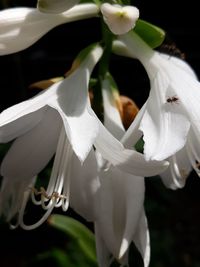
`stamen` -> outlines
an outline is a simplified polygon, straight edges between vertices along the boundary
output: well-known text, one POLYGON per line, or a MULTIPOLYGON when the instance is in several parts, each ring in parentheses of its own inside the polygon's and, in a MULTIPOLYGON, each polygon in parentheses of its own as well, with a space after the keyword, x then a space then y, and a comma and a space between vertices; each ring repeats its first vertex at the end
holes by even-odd
POLYGON ((72 153, 72 149, 65 132, 64 126, 61 131, 60 137, 58 143, 56 154, 48 186, 46 190, 44 188, 40 188, 40 191, 35 191, 33 190, 31 195, 33 202, 37 205, 42 205, 43 209, 48 210, 53 204, 55 208, 62 206, 63 210, 66 211, 69 205, 69 188, 70 174, 69 172, 72 153), (41 196, 41 199, 38 201, 36 198, 37 195, 41 196))
MULTIPOLYGON (((71 179, 70 181, 71 169, 71 165, 69 161, 68 162, 68 166, 65 167, 67 167, 65 173, 65 179, 63 193, 66 197, 66 198, 62 200, 62 207, 63 211, 67 211, 67 210, 69 206, 70 189, 70 183, 71 179)), ((72 154, 72 149, 71 152, 72 154)))
MULTIPOLYGON (((57 148, 56 152, 53 166, 50 177, 48 186, 46 192, 46 194, 50 196, 53 192, 57 191, 53 189, 55 189, 55 185, 57 180, 56 178, 58 175, 59 169, 64 147, 64 143, 66 138, 64 127, 62 127, 60 135, 58 142, 57 148)), ((52 204, 52 203, 47 197, 46 199, 44 195, 41 195, 41 199, 39 200, 36 199, 35 196, 34 192, 32 190, 31 199, 32 197, 32 202, 36 205, 43 205, 41 206, 45 209, 48 209, 52 204), (44 203, 48 201, 48 204, 44 203)))
MULTIPOLYGON (((41 219, 34 224, 30 225, 26 225, 24 222, 23 216, 24 218, 24 213, 29 197, 30 191, 26 191, 24 194, 24 197, 22 205, 19 212, 18 222, 18 226, 19 224, 23 229, 28 230, 32 230, 36 228, 41 225, 44 221, 46 221, 49 216, 51 213, 54 207, 54 205, 52 205, 50 209, 48 209, 41 219)), ((55 199, 52 201, 56 201, 55 199)))
POLYGON ((63 195, 67 196, 66 197, 65 199, 61 199, 57 202, 55 206, 57 207, 62 206, 62 207, 65 212, 68 208, 69 204, 70 184, 70 178, 71 170, 70 172, 72 153, 73 153, 72 150, 71 146, 67 139, 65 141, 65 145, 64 152, 62 158, 59 175, 60 179, 58 180, 62 181, 62 185, 61 187, 61 182, 57 183, 56 187, 55 188, 56 191, 61 192, 63 191, 63 195))
POLYGON ((25 191, 23 201, 19 212, 18 221, 15 225, 12 226, 13 228, 19 225, 26 230, 30 230, 35 228, 42 224, 48 217, 51 213, 54 207, 58 207, 62 206, 62 208, 65 212, 69 206, 70 184, 70 178, 71 172, 70 170, 72 154, 73 152, 70 144, 66 136, 65 130, 63 126, 60 134, 53 166, 52 171, 47 189, 41 186, 39 190, 33 186, 29 186, 29 190, 25 191), (42 217, 39 221, 32 225, 26 225, 23 220, 24 213, 30 194, 34 204, 39 205, 46 211, 42 217), (37 197, 41 198, 38 201, 37 197))
POLYGON ((54 190, 56 181, 55 177, 57 177, 59 172, 60 167, 60 163, 62 159, 63 155, 63 153, 65 146, 66 138, 66 134, 63 126, 61 130, 61 131, 58 143, 56 152, 53 166, 51 174, 50 179, 47 190, 47 194, 50 195, 51 195, 54 190))
POLYGON ((46 199, 50 200, 54 198, 57 199, 66 199, 66 196, 62 195, 57 192, 54 191, 51 195, 48 195, 44 188, 42 187, 40 187, 40 190, 38 190, 35 188, 31 188, 32 192, 36 195, 41 195, 45 197, 46 199))

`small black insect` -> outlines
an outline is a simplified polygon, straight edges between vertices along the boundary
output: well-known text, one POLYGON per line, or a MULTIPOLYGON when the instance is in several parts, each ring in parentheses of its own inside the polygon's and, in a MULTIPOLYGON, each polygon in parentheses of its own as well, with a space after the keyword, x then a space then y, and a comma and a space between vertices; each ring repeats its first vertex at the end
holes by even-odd
POLYGON ((166 102, 167 100, 167 103, 178 103, 179 99, 177 96, 173 96, 168 98, 167 98, 166 102))

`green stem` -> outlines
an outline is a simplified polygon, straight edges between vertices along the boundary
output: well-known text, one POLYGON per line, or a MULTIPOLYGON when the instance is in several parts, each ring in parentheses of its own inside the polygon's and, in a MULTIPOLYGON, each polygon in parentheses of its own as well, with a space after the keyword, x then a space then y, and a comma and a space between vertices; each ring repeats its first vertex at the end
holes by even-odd
POLYGON ((103 121, 103 110, 102 91, 102 82, 109 71, 110 55, 111 57, 112 47, 112 43, 114 36, 110 31, 105 23, 104 24, 103 18, 101 18, 102 36, 102 45, 104 48, 104 52, 99 63, 98 76, 98 81, 95 87, 94 86, 94 91, 93 108, 95 112, 101 121, 103 121))
POLYGON ((110 54, 111 56, 112 47, 112 43, 114 36, 110 31, 107 26, 104 22, 102 18, 101 20, 102 30, 102 42, 104 47, 104 51, 103 55, 99 64, 99 78, 103 80, 106 74, 109 70, 110 54))

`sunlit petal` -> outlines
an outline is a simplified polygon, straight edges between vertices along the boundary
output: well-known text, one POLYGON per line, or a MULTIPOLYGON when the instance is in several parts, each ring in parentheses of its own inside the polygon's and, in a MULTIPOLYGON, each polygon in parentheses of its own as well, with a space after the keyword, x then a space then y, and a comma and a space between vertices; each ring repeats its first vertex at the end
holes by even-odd
POLYGON ((168 167, 168 162, 164 161, 160 162, 156 161, 151 161, 147 162, 142 154, 137 152, 133 150, 125 149, 121 143, 110 134, 99 121, 99 133, 95 141, 94 145, 102 155, 104 159, 106 159, 115 166, 121 170, 125 172, 133 174, 139 176, 152 176, 162 172, 168 167))
POLYGON ((33 44, 44 35, 53 28, 61 24, 94 16, 96 16, 99 10, 95 4, 82 4, 74 7, 68 11, 61 14, 45 14, 40 12, 35 8, 25 8, 20 7, 7 9, 0 12, 0 55, 4 55, 17 52, 27 48, 33 44))
POLYGON ((56 109, 60 114, 63 120, 63 122, 69 140, 75 153, 81 161, 84 161, 92 147, 92 146, 97 135, 98 134, 99 126, 98 120, 91 109, 89 102, 88 92, 89 78, 92 70, 100 57, 102 53, 102 49, 98 46, 90 55, 79 69, 78 69, 67 78, 60 82, 56 97, 46 100, 48 101, 48 105, 56 109))
POLYGON ((145 141, 144 152, 147 160, 162 160, 168 158, 170 155, 175 153, 183 147, 186 141, 187 136, 190 126, 189 121, 179 100, 172 102, 170 102, 175 94, 168 85, 168 81, 159 76, 152 81, 152 87, 149 98, 147 103, 146 110, 142 119, 139 129, 143 132, 144 136, 144 143, 145 141), (162 92, 158 89, 162 87, 162 92))
POLYGON ((79 0, 38 0, 37 4, 37 8, 42 12, 49 13, 60 13, 65 11, 68 10, 74 6, 79 3, 79 0))

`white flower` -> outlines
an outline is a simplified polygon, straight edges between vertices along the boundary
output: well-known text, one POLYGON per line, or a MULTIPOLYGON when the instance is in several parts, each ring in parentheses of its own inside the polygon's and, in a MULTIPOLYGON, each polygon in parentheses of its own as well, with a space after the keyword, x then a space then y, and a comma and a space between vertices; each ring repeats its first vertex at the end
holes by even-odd
MULTIPOLYGON (((143 257, 145 266, 149 265, 150 249, 148 228, 143 206, 144 200, 144 193, 145 189, 144 182, 144 178, 126 173, 112 166, 107 162, 101 160, 101 155, 97 154, 98 164, 100 168, 99 173, 99 187, 95 195, 96 197, 96 212, 95 229, 97 253, 100 266, 103 267, 109 266, 113 257, 117 259, 124 264, 128 264, 128 251, 131 241, 133 241, 143 257)), ((104 121, 105 125, 116 138, 121 139, 125 132, 122 123, 119 113, 117 109, 115 99, 111 91, 111 85, 109 80, 104 80, 103 85, 104 121)))
MULTIPOLYGON (((84 161, 91 149, 98 134, 99 126, 98 120, 91 110, 88 95, 88 85, 91 72, 95 65, 98 61, 102 54, 102 48, 99 46, 95 46, 86 58, 81 63, 79 67, 69 76, 63 80, 54 84, 50 88, 31 99, 18 104, 3 111, 0 115, 0 142, 7 142, 17 138, 14 142, 3 160, 1 167, 1 173, 4 178, 1 191, 1 213, 9 212, 9 214, 5 214, 8 220, 16 213, 23 197, 22 193, 28 187, 30 183, 34 183, 34 178, 46 165, 50 160, 56 151, 56 155, 49 185, 45 194, 50 197, 50 201, 49 207, 53 208, 60 199, 51 198, 52 194, 67 195, 68 187, 68 179, 66 178, 72 153, 74 151, 80 161, 84 161), (13 208, 7 209, 3 207, 10 204, 13 208)), ((60 198, 65 202, 64 206, 67 206, 67 198, 60 198)), ((44 202, 48 200, 40 191, 40 195, 44 197, 44 202)))
POLYGON ((105 3, 101 5, 101 11, 103 15, 104 20, 108 26, 109 28, 113 33, 118 35, 127 33, 129 31, 135 27, 135 24, 139 17, 139 11, 136 7, 132 6, 121 6, 116 4, 112 5, 108 3, 105 3))
MULTIPOLYGON (((127 149, 107 131, 91 109, 88 96, 88 85, 91 72, 101 56, 102 52, 102 48, 98 45, 90 48, 90 52, 80 64, 78 68, 62 81, 56 83, 30 100, 25 101, 7 109, 0 114, 0 142, 8 142, 16 138, 4 159, 1 166, 1 174, 4 178, 3 179, 0 197, 0 213, 5 215, 8 221, 19 211, 19 222, 21 226, 27 229, 31 229, 42 223, 48 216, 55 206, 62 206, 65 211, 69 203, 69 186, 71 182, 71 175, 70 168, 73 159, 77 162, 76 156, 83 163, 95 145, 102 157, 118 168, 137 175, 154 175, 165 170, 168 165, 168 162, 152 162, 146 163, 144 156, 137 152, 127 149), (27 187, 33 187, 37 175, 47 164, 56 151, 56 154, 51 175, 47 189, 36 190, 35 193, 41 197, 40 202, 33 199, 36 204, 40 204, 47 210, 43 218, 35 224, 31 226, 25 226, 23 222, 23 215, 30 191, 27 187), (24 201, 22 191, 26 191, 24 201)), ((74 200, 74 205, 78 210, 78 202, 74 200)))
POLYGON ((193 153, 198 161, 199 155, 197 158, 198 153, 196 147, 199 147, 200 123, 200 104, 200 85, 194 76, 193 72, 186 62, 180 59, 171 56, 167 56, 152 50, 136 33, 132 32, 130 33, 119 37, 127 49, 126 55, 129 55, 140 60, 144 66, 150 79, 151 89, 149 97, 144 108, 140 111, 139 116, 141 121, 139 124, 139 129, 143 132, 145 144, 144 148, 144 152, 146 159, 163 160, 173 155, 182 148, 183 148, 188 137, 190 127, 194 133, 197 143, 193 145, 194 149, 193 153))
POLYGON ((52 109, 57 111, 62 119, 65 130, 73 149, 81 161, 84 161, 98 133, 99 126, 96 118, 93 114, 90 107, 88 96, 88 86, 90 75, 95 65, 98 61, 102 54, 102 49, 99 45, 91 48, 92 49, 86 59, 82 61, 79 67, 69 76, 63 80, 60 81, 51 86, 48 90, 42 92, 31 99, 13 106, 2 112, 0 116, 0 142, 7 142, 27 132, 44 119, 47 117, 45 116, 49 109, 52 109))
POLYGON ((74 6, 79 3, 79 0, 38 0, 37 4, 37 8, 42 12, 49 13, 60 13, 68 10, 74 6))
POLYGON ((17 52, 27 48, 33 44, 50 30, 59 25, 65 23, 96 16, 98 14, 99 10, 98 6, 94 4, 80 4, 65 12, 60 14, 45 14, 40 12, 35 8, 24 8, 19 7, 0 11, 0 55, 4 55, 17 52))

